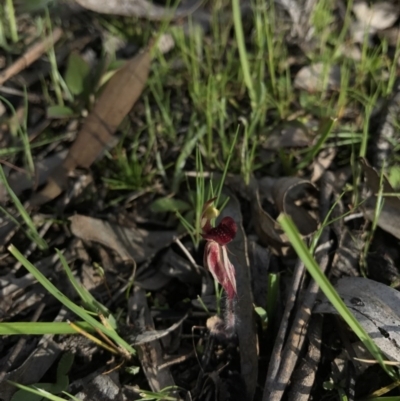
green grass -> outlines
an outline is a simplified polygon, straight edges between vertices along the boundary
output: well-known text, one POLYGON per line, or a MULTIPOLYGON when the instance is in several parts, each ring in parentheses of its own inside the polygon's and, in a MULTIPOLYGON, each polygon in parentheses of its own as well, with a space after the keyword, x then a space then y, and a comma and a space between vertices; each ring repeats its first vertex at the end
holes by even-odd
MULTIPOLYGON (((87 290, 79 285, 74 279, 68 265, 60 252, 58 254, 69 279, 77 291, 83 302, 84 308, 72 301, 60 291, 31 263, 11 244, 8 249, 11 254, 29 271, 44 288, 67 308, 82 319, 96 331, 99 331, 112 340, 118 345, 119 349, 125 351, 124 355, 129 357, 136 354, 135 349, 119 336, 115 329, 116 325, 114 317, 106 310, 104 306, 99 304, 87 290), (101 322, 93 317, 93 315, 101 317, 101 322)), ((16 334, 28 333, 35 329, 36 323, 32 323, 33 330, 28 326, 20 331, 13 333, 16 334)), ((21 330, 21 327, 7 325, 1 329, 2 324, 0 322, 0 330, 21 330)), ((99 341, 102 346, 109 349, 103 342, 99 341)), ((54 329, 51 330, 54 334, 54 329)))

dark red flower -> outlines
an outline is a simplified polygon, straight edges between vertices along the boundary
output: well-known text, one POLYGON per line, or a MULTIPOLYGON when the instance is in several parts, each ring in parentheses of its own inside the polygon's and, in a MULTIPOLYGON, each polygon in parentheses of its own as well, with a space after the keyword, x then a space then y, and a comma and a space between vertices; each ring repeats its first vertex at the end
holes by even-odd
POLYGON ((224 217, 216 227, 212 227, 210 220, 218 216, 218 210, 212 206, 215 197, 204 204, 201 222, 202 228, 202 236, 207 242, 204 254, 204 265, 212 274, 216 281, 218 281, 224 289, 230 301, 236 296, 236 290, 235 269, 229 259, 227 250, 225 245, 233 240, 237 231, 237 226, 234 220, 230 217, 224 217))

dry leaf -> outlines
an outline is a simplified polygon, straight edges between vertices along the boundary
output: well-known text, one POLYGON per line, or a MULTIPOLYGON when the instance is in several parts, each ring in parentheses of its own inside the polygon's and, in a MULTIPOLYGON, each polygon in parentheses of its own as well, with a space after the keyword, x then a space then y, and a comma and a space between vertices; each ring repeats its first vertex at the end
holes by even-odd
POLYGON ((255 230, 262 244, 266 246, 269 246, 273 253, 279 255, 287 255, 291 247, 289 240, 281 227, 263 208, 261 204, 259 194, 257 189, 253 203, 253 218, 255 230))
POLYGON ((133 260, 137 263, 145 262, 161 249, 168 246, 172 241, 175 235, 175 231, 157 231, 152 232, 142 229, 130 227, 125 227, 105 221, 81 215, 76 215, 69 218, 71 222, 71 230, 74 235, 83 240, 96 242, 112 249, 120 255, 123 260, 133 260))
POLYGON ((275 128, 272 131, 268 136, 268 138, 265 144, 264 148, 270 150, 278 150, 282 148, 288 148, 303 147, 310 146, 311 140, 309 136, 307 127, 301 122, 296 120, 297 121, 287 121, 280 124, 275 128))
MULTIPOLYGON (((67 155, 67 151, 61 151, 35 163, 35 169, 36 177, 32 177, 31 175, 26 172, 21 172, 19 171, 15 173, 10 175, 8 182, 14 193, 18 196, 24 191, 31 188, 35 185, 39 186, 45 183, 51 171, 55 168, 60 165, 67 155)), ((0 201, 5 202, 5 197, 4 199, 3 193, 5 193, 4 184, 0 182, 0 201)))
MULTIPOLYGON (((308 210, 300 202, 303 200, 306 204, 309 200, 304 196, 308 190, 315 191, 315 187, 309 181, 295 177, 284 177, 276 180, 272 179, 262 179, 263 188, 259 192, 270 194, 270 201, 274 203, 278 212, 288 214, 293 220, 303 236, 308 236, 314 233, 318 226, 317 218, 312 216, 308 210)), ((264 210, 262 206, 258 189, 254 183, 251 185, 253 194, 253 217, 255 230, 260 239, 263 244, 270 247, 273 253, 280 255, 288 255, 291 251, 291 245, 286 235, 279 224, 269 213, 264 210)))
MULTIPOLYGON (((391 234, 400 240, 400 199, 395 196, 385 196, 384 199, 383 205, 378 218, 378 226, 391 234)), ((366 178, 367 187, 372 191, 372 195, 369 196, 363 204, 362 208, 365 218, 372 222, 375 220, 375 212, 377 201, 377 194, 379 193, 380 183, 380 176, 376 170, 369 165, 365 159, 360 159, 361 165, 366 178)), ((384 193, 394 193, 394 191, 386 177, 383 176, 382 184, 384 193)))
POLYGON ((321 91, 325 89, 339 89, 341 81, 341 71, 339 65, 333 65, 327 68, 322 62, 301 68, 296 75, 294 82, 295 88, 305 90, 309 92, 317 92, 321 91))
POLYGON ((83 7, 99 13, 127 16, 133 16, 155 20, 178 18, 184 17, 195 11, 202 3, 202 1, 196 0, 184 5, 179 4, 177 7, 170 8, 163 7, 146 0, 109 0, 105 1, 91 0, 74 0, 83 7))
POLYGON ((279 212, 283 212, 289 215, 293 220, 300 232, 304 236, 308 236, 314 233, 318 226, 318 222, 302 204, 298 203, 303 200, 307 203, 307 191, 311 192, 316 190, 310 181, 295 177, 282 177, 274 182, 271 191, 274 202, 279 212))
POLYGON ((376 2, 369 7, 366 1, 362 1, 360 2, 356 2, 353 6, 353 11, 357 19, 357 23, 351 25, 352 30, 356 40, 361 43, 365 40, 365 33, 369 31, 370 35, 378 30, 382 30, 391 27, 399 17, 399 7, 395 3, 386 1, 380 2, 376 2))
POLYGON ((311 166, 312 172, 310 180, 313 184, 320 179, 324 173, 331 165, 336 156, 338 149, 336 148, 328 148, 322 150, 313 161, 311 166))
MULTIPOLYGON (((391 360, 400 361, 400 292, 388 286, 369 279, 358 277, 346 277, 339 280, 335 287, 339 295, 377 345, 391 360)), ((329 313, 338 314, 329 301, 325 300, 318 305, 314 311, 316 313, 329 313)))
POLYGON ((151 58, 149 49, 146 49, 125 64, 110 80, 100 95, 93 109, 86 119, 75 141, 62 165, 58 166, 52 173, 45 188, 31 198, 30 203, 34 205, 40 205, 55 198, 65 189, 68 173, 78 167, 88 168, 111 142, 114 134, 123 119, 132 108, 140 96, 144 88, 149 74, 151 58))
MULTIPOLYGON (((145 343, 138 346, 138 357, 142 365, 143 370, 147 378, 149 386, 153 391, 158 392, 167 387, 175 385, 173 378, 168 366, 164 364, 165 361, 160 341, 156 340, 149 343, 145 343)), ((154 329, 154 324, 149 307, 148 307, 146 295, 144 291, 135 285, 133 293, 129 300, 129 314, 131 321, 135 323, 138 326, 144 328, 154 329)))
POLYGON ((108 374, 104 374, 105 367, 98 369, 97 374, 92 374, 78 380, 79 384, 79 388, 83 388, 75 397, 80 400, 93 401, 117 401, 125 399, 122 394, 122 387, 119 381, 119 377, 116 371, 111 372, 108 374))

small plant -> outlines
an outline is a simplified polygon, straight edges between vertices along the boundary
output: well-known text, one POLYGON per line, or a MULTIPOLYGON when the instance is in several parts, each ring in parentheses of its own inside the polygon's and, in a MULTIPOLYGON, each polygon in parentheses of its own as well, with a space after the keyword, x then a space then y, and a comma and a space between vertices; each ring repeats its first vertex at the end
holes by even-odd
POLYGON ((219 212, 212 204, 217 198, 213 198, 206 202, 204 206, 201 220, 202 236, 207 242, 204 252, 204 267, 208 269, 216 281, 222 286, 226 293, 225 326, 225 334, 230 335, 234 333, 235 320, 234 309, 234 302, 237 295, 235 273, 235 269, 228 256, 226 245, 234 239, 237 231, 237 226, 233 218, 228 216, 223 218, 217 226, 213 227, 211 222, 218 216, 219 212))

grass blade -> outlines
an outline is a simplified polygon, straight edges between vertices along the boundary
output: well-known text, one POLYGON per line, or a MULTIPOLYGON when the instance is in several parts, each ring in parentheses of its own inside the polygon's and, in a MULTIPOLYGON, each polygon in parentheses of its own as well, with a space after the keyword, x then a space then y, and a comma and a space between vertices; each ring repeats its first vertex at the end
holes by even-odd
MULTIPOLYGON (((54 335, 69 334, 76 334, 76 330, 71 327, 69 323, 65 322, 2 322, 0 325, 0 335, 43 335, 50 334, 54 335)), ((93 327, 89 324, 85 322, 74 322, 74 324, 78 326, 82 329, 89 332, 94 332, 93 327)))
POLYGON ((117 332, 110 328, 106 327, 93 317, 84 309, 70 300, 60 291, 33 265, 12 245, 7 248, 13 256, 38 280, 41 285, 65 306, 94 328, 99 330, 104 334, 112 339, 113 341, 132 355, 136 355, 136 350, 131 346, 117 334, 117 332))
POLYGON ((38 246, 42 250, 48 249, 48 246, 45 240, 41 237, 36 228, 32 220, 27 211, 24 207, 20 201, 18 197, 13 191, 9 185, 3 170, 2 166, 0 164, 0 182, 2 182, 6 190, 18 211, 25 223, 28 229, 26 233, 38 246))

